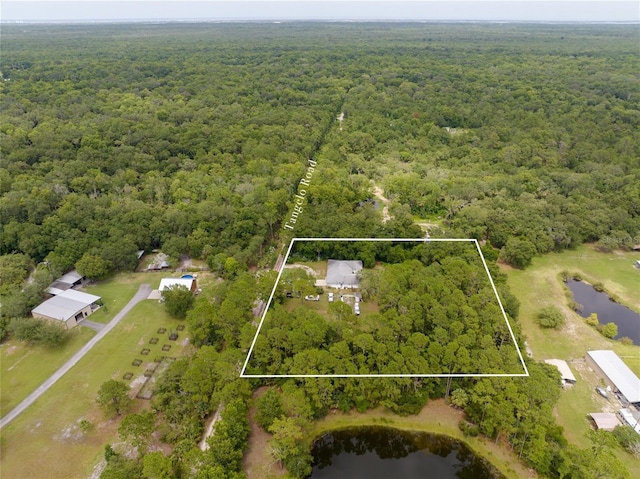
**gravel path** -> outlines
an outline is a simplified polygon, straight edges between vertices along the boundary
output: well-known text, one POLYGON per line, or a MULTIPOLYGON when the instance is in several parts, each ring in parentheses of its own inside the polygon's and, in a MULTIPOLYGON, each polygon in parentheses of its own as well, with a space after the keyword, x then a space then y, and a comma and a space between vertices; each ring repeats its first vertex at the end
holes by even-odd
POLYGON ((134 296, 116 316, 108 323, 90 340, 65 363, 35 390, 6 415, 0 419, 0 428, 4 427, 19 415, 42 395, 89 352, 97 342, 107 334, 127 315, 136 304, 147 298, 151 290, 149 284, 142 284, 134 296))

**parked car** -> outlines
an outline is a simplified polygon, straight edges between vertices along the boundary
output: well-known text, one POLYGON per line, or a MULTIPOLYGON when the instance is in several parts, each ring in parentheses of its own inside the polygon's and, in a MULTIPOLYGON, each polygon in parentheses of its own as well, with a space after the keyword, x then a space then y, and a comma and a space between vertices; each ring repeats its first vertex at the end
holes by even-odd
POLYGON ((308 295, 303 299, 310 301, 319 301, 320 299, 320 295, 308 295))
POLYGON ((334 293, 330 292, 328 294, 328 300, 330 303, 334 302, 334 293))
POLYGON ((608 394, 607 390, 601 387, 595 387, 596 390, 602 397, 607 398, 608 398, 608 394))
POLYGON ((360 315, 360 310, 359 303, 355 303, 354 308, 354 312, 356 315, 360 315))

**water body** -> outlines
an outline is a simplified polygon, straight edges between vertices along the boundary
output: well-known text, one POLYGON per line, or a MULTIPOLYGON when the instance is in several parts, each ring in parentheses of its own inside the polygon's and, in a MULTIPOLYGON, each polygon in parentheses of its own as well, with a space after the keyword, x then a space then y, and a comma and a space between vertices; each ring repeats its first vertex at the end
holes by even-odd
POLYGON ((357 427, 334 431, 323 436, 314 443, 312 450, 314 465, 310 479, 388 479, 392 478, 413 479, 504 479, 503 475, 490 466, 487 462, 475 455, 463 444, 448 437, 426 433, 401 431, 394 428, 376 427, 357 427))
POLYGON ((636 345, 640 345, 640 315, 632 310, 620 304, 613 301, 606 293, 597 291, 590 285, 580 281, 570 280, 566 283, 574 295, 574 301, 580 305, 579 314, 585 318, 594 312, 598 315, 599 323, 604 324, 611 322, 616 324, 618 328, 618 335, 615 340, 625 336, 631 338, 636 345))

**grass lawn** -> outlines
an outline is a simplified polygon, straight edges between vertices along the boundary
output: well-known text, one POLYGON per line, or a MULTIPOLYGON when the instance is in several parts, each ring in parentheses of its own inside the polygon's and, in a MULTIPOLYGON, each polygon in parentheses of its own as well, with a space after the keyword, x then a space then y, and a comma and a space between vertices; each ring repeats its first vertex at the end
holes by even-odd
MULTIPOLYGON (((87 477, 96 463, 102 459, 105 444, 119 441, 116 434, 119 419, 107 420, 95 402, 96 395, 101 384, 109 379, 121 380, 125 372, 135 373, 132 380, 127 382, 140 388, 144 371, 158 355, 180 356, 189 346, 184 332, 180 332, 178 341, 168 341, 167 333, 175 329, 182 322, 168 317, 161 305, 154 301, 143 301, 135 307, 127 317, 86 355, 75 367, 20 416, 3 429, 0 443, 2 476, 20 478, 54 478, 87 477), (83 417, 95 425, 91 432, 84 434, 78 429, 78 423, 83 417), (161 352, 164 344, 171 344, 170 352, 161 352), (134 359, 140 359, 143 363, 136 367, 131 364, 134 359), (155 337, 159 338, 157 344, 150 344, 150 340, 155 337), (149 354, 142 356, 141 351, 145 348, 149 349, 149 354), (157 333, 160 327, 167 329, 164 334, 157 333)), ((137 408, 145 406, 148 402, 136 399, 137 408)))
POLYGON ((97 284, 87 286, 83 289, 88 293, 100 296, 105 305, 91 315, 90 319, 95 322, 106 323, 110 321, 127 303, 137 291, 140 284, 147 283, 154 289, 158 288, 160 281, 163 277, 171 276, 171 273, 163 272, 151 272, 147 273, 121 273, 105 281, 97 284))
POLYGON ((499 469, 506 477, 517 479, 538 477, 535 472, 525 467, 512 452, 509 447, 478 437, 465 438, 458 427, 458 423, 463 417, 463 413, 446 405, 442 399, 429 402, 418 415, 403 417, 378 409, 362 413, 352 412, 347 414, 337 413, 331 414, 316 423, 311 433, 311 437, 318 437, 328 431, 355 426, 387 426, 404 430, 429 432, 448 436, 465 443, 469 448, 499 469))
POLYGON ((55 349, 42 346, 33 346, 21 341, 11 339, 0 345, 0 407, 0 417, 5 415, 34 390, 63 364, 91 338, 95 335, 95 331, 82 327, 72 329, 70 340, 63 346, 55 349))
MULTIPOLYGON (((591 427, 586 415, 591 412, 613 410, 609 403, 595 393, 594 388, 598 381, 596 375, 587 368, 583 360, 587 350, 608 349, 615 351, 634 372, 640 376, 640 346, 628 345, 605 338, 568 307, 568 303, 571 297, 559 276, 562 271, 577 272, 590 283, 603 282, 606 291, 628 306, 640 312, 640 296, 637 292, 640 281, 640 272, 632 266, 640 255, 636 253, 600 253, 588 244, 575 250, 545 255, 534 259, 532 265, 523 271, 504 267, 511 290, 520 300, 520 323, 530 349, 535 359, 560 358, 568 361, 578 381, 574 387, 563 392, 555 410, 558 423, 563 426, 568 440, 581 447, 591 446, 586 434, 591 427), (567 319, 565 326, 559 331, 542 329, 534 322, 535 314, 545 305, 554 305, 562 309, 567 319)), ((619 456, 634 475, 640 477, 640 462, 620 450, 619 456)))

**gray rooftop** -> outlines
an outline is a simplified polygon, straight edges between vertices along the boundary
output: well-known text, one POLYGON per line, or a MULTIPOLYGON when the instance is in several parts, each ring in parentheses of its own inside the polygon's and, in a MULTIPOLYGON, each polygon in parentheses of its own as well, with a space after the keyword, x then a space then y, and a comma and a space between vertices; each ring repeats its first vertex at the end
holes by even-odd
POLYGON ((640 402, 640 380, 620 358, 614 351, 610 350, 596 350, 586 352, 607 376, 615 386, 624 396, 630 403, 635 403, 640 402))
POLYGON ((32 310, 31 312, 44 316, 62 321, 66 321, 75 316, 80 311, 86 307, 100 300, 99 296, 92 295, 74 290, 67 290, 45 301, 32 310))
POLYGON ((335 287, 358 287, 361 282, 357 276, 358 272, 363 269, 363 265, 362 261, 356 260, 334 260, 330 259, 328 260, 326 281, 327 285, 335 287))

